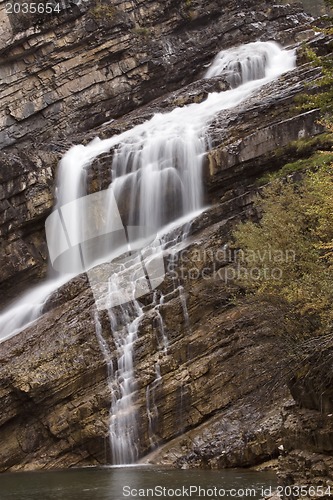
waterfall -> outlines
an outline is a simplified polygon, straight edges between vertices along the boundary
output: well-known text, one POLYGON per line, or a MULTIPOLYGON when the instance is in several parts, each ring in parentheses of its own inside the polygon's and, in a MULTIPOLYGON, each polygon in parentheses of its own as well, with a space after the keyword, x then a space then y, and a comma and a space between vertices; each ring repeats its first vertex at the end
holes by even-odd
MULTIPOLYGON (((275 42, 255 42, 245 45, 227 50, 220 51, 209 68, 206 73, 205 78, 210 78, 224 74, 233 88, 250 81, 262 79, 270 73, 274 72, 274 65, 279 61, 282 54, 280 49, 275 42)), ((280 73, 281 65, 275 70, 280 73)))
MULTIPOLYGON (((111 329, 117 352, 117 367, 113 377, 112 375, 113 388, 111 397, 110 420, 110 441, 113 464, 127 464, 134 463, 138 457, 138 450, 137 417, 133 399, 136 386, 133 363, 133 346, 137 336, 138 327, 143 316, 143 311, 138 301, 134 300, 130 303, 127 303, 120 306, 120 311, 109 309, 109 314, 111 329)), ((114 289, 121 293, 121 287, 115 278, 113 285, 114 289)))
MULTIPOLYGON (((61 160, 56 189, 57 203, 46 223, 46 229, 50 259, 57 272, 42 285, 26 293, 0 316, 0 342, 18 333, 42 314, 43 304, 60 285, 68 281, 79 272, 87 271, 92 287, 98 288, 100 276, 96 263, 110 261, 115 256, 131 254, 109 273, 100 300, 95 297, 97 309, 108 309, 110 328, 116 351, 111 351, 96 313, 96 333, 108 370, 108 382, 111 393, 110 420, 110 444, 114 464, 133 463, 138 457, 138 433, 135 400, 136 385, 134 371, 133 350, 143 313, 138 297, 156 287, 161 277, 156 276, 147 289, 142 286, 151 275, 149 265, 156 256, 150 245, 152 238, 164 230, 170 222, 187 217, 203 207, 203 189, 202 176, 203 162, 209 143, 207 129, 212 119, 219 111, 235 107, 264 85, 295 66, 295 51, 283 50, 273 42, 256 42, 220 52, 206 73, 205 78, 224 74, 230 83, 232 89, 219 93, 211 93, 204 102, 191 104, 164 114, 158 112, 150 120, 123 133, 104 140, 96 139, 85 146, 79 145, 72 147, 61 160), (95 158, 113 149, 112 182, 110 188, 102 192, 87 195, 86 172, 95 158), (150 254, 135 254, 139 248, 150 247, 150 254), (138 265, 144 275, 138 276, 138 265)), ((146 389, 147 410, 151 442, 155 445, 154 430, 157 410, 153 392, 162 381, 157 365, 155 382, 146 389)), ((158 306, 163 303, 163 296, 156 308, 162 338, 161 353, 167 353, 167 340, 158 306)), ((184 292, 180 287, 179 293, 187 324, 189 323, 184 292)))

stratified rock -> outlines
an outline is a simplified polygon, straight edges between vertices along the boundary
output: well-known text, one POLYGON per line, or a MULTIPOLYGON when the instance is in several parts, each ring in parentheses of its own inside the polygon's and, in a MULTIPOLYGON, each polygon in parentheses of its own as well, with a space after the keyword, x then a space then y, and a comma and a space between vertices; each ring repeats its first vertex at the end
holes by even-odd
POLYGON ((314 499, 328 499, 332 496, 333 480, 332 469, 333 471, 333 459, 331 454, 315 453, 297 449, 292 451, 287 455, 279 459, 279 471, 278 475, 282 490, 285 494, 281 498, 287 498, 289 493, 294 490, 295 494, 299 491, 303 491, 302 496, 305 500, 314 499))
POLYGON ((295 6, 271 6, 270 2, 240 1, 233 0, 213 1, 194 0, 189 3, 185 1, 169 0, 159 3, 154 0, 126 1, 114 0, 112 4, 90 0, 77 6, 70 2, 60 2, 61 12, 52 14, 6 14, 5 3, 0 6, 3 31, 0 40, 0 68, 2 79, 0 86, 0 149, 21 142, 29 144, 38 138, 49 141, 90 129, 106 121, 114 119, 168 91, 177 89, 195 79, 220 48, 255 40, 265 35, 265 39, 275 39, 285 43, 296 41, 297 34, 309 28, 311 19, 295 6))
MULTIPOLYGON (((222 467, 249 466, 278 456, 280 446, 286 446, 292 468, 293 438, 298 430, 295 420, 306 423, 304 436, 298 438, 297 449, 308 448, 311 431, 315 433, 317 445, 310 449, 317 456, 330 432, 329 420, 325 419, 322 436, 313 428, 320 419, 316 408, 312 416, 300 414, 286 402, 290 396, 281 376, 281 352, 271 319, 278 320, 278 310, 254 309, 232 280, 233 269, 225 246, 237 221, 257 215, 253 207, 255 177, 298 157, 291 141, 321 133, 316 110, 304 114, 292 108, 294 97, 308 88, 314 91, 319 70, 300 63, 300 68, 265 87, 234 112, 221 112, 209 126, 213 148, 206 157, 205 173, 208 203, 217 203, 192 222, 191 239, 167 264, 171 267, 159 291, 165 298, 158 307, 151 293, 141 300, 145 311, 134 348, 137 389, 135 394, 141 458, 153 451, 154 445, 162 447, 146 460, 179 466, 222 467), (164 346, 159 322, 162 317, 168 346, 164 346), (157 365, 162 376, 156 380, 157 365), (147 401, 155 403, 147 409, 147 401)), ((54 180, 59 157, 72 143, 88 141, 97 134, 104 137, 126 130, 154 114, 205 99, 208 92, 227 89, 225 78, 202 80, 203 70, 218 50, 259 38, 296 43, 313 36, 310 20, 299 8, 252 1, 192 2, 141 0, 109 4, 88 2, 78 7, 68 3, 58 15, 48 18, 44 15, 7 17, 1 4, 0 67, 3 77, 0 87, 1 155, 0 192, 0 229, 3 240, 0 276, 3 303, 46 273, 46 253, 44 223, 54 201, 54 180)), ((13 470, 107 463, 110 458, 108 446, 110 391, 107 381, 107 367, 97 337, 97 316, 104 339, 116 356, 107 313, 98 313, 86 274, 79 276, 59 289, 45 304, 43 316, 26 330, 1 345, 0 386, 0 470, 13 470)), ((111 151, 94 162, 88 176, 90 192, 105 188, 110 181, 111 151)))
MULTIPOLYGON (((0 288, 3 305, 46 274, 46 250, 43 224, 53 204, 53 189, 57 163, 62 155, 73 143, 86 142, 96 136, 109 137, 149 118, 157 111, 163 112, 191 102, 200 102, 212 91, 223 91, 228 87, 224 78, 192 82, 202 76, 204 69, 219 49, 263 37, 285 42, 311 37, 311 18, 303 13, 299 7, 289 6, 272 7, 269 2, 262 2, 261 6, 252 1, 244 2, 225 0, 221 9, 221 2, 194 1, 190 3, 167 0, 162 7, 151 0, 138 2, 114 2, 112 6, 105 3, 81 2, 80 6, 62 2, 60 14, 6 14, 4 4, 0 6, 3 30, 0 41, 0 71, 3 76, 0 85, 0 149, 5 148, 0 157, 0 229, 2 240, 2 256, 0 264, 0 288), (160 99, 144 107, 141 106, 162 95, 160 99), (102 122, 112 122, 98 127, 102 122)), ((92 165, 89 181, 92 191, 106 188, 111 181, 109 173, 110 155, 104 155, 92 165)), ((209 187, 225 183, 221 170, 209 182, 209 187)), ((242 175, 235 165, 233 179, 242 175)), ((216 144, 224 143, 224 130, 216 144)), ((210 163, 216 155, 225 153, 214 151, 210 163)))
POLYGON ((2 304, 12 298, 16 297, 20 292, 45 275, 46 267, 47 251, 44 228, 45 217, 49 214, 53 206, 54 172, 57 162, 57 156, 48 152, 33 153, 22 150, 15 153, 2 153, 0 160, 0 217, 1 251, 0 266, 1 300, 2 304))
MULTIPOLYGON (((201 229, 171 271, 184 274, 177 287, 169 276, 163 285, 164 301, 159 307, 147 304, 145 317, 141 323, 134 348, 135 358, 135 374, 139 385, 135 398, 137 408, 140 442, 140 455, 144 455, 150 450, 152 438, 157 445, 174 439, 178 434, 194 429, 203 455, 208 445, 205 436, 211 436, 211 444, 216 441, 215 452, 210 447, 209 458, 201 459, 212 466, 251 464, 276 452, 277 440, 272 437, 272 427, 267 433, 267 440, 259 448, 245 431, 250 429, 249 418, 253 416, 252 425, 258 426, 258 418, 266 418, 272 401, 269 391, 259 389, 269 382, 279 348, 264 316, 260 318, 246 304, 235 307, 231 301, 232 295, 218 271, 229 262, 221 258, 223 237, 229 225, 222 220, 211 228, 201 229), (152 393, 157 409, 154 431, 148 426, 147 409, 147 391, 152 393), (157 312, 164 320, 164 333, 168 340, 167 352, 161 348, 161 335, 157 312), (160 365, 161 379, 157 385, 153 383, 156 376, 156 364, 160 365), (229 462, 216 458, 230 448, 229 462), (230 418, 234 419, 234 431, 225 434, 230 418), (247 454, 242 449, 244 439, 250 443, 247 454), (219 261, 205 256, 217 254, 218 249, 221 253, 219 261), (231 445, 233 436, 237 436, 237 442, 231 445), (263 403, 264 399, 267 403, 266 411, 263 403)), ((97 340, 95 318, 97 313, 92 294, 84 279, 79 277, 60 290, 47 307, 43 317, 21 334, 5 342, 1 348, 0 393, 2 411, 0 431, 2 442, 0 463, 2 470, 6 470, 104 463, 108 461, 108 414, 111 396, 109 387, 106 383, 106 365, 97 340)), ((100 313, 103 336, 114 350, 108 316, 100 313)), ((218 216, 226 215, 220 208, 218 216)), ((272 400, 281 396, 280 391, 272 400)))

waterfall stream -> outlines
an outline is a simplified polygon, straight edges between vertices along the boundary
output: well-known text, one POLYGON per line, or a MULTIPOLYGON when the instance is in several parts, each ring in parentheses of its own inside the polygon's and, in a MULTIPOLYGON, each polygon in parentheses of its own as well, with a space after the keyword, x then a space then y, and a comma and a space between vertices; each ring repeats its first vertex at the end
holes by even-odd
MULTIPOLYGON (((125 464, 134 463, 138 457, 138 450, 137 446, 138 438, 136 420, 137 420, 133 397, 136 386, 133 363, 133 346, 137 336, 137 332, 140 321, 143 316, 143 311, 141 305, 137 300, 133 299, 131 302, 122 304, 117 312, 113 309, 109 309, 109 314, 111 329, 117 353, 117 366, 113 378, 113 388, 111 400, 110 417, 110 442, 112 454, 112 460, 113 464, 125 464)), ((113 286, 121 295, 121 287, 115 278, 113 286)))
MULTIPOLYGON (((295 66, 295 51, 281 49, 275 42, 255 42, 247 45, 220 52, 206 73, 206 78, 224 74, 232 89, 219 93, 211 93, 204 102, 191 104, 164 114, 157 113, 148 121, 112 138, 104 140, 96 139, 86 146, 78 145, 71 148, 60 162, 57 184, 57 203, 46 224, 46 229, 51 261, 57 271, 57 275, 24 295, 0 316, 0 341, 4 341, 19 332, 41 315, 44 302, 57 288, 79 272, 92 270, 98 261, 112 260, 113 256, 145 246, 146 238, 150 241, 169 223, 201 209, 203 205, 202 167, 207 148, 207 129, 211 120, 219 111, 235 107, 264 85, 295 66), (114 149, 112 165, 112 186, 100 194, 86 195, 86 172, 95 157, 114 149), (123 225, 116 207, 126 201, 126 235, 119 236, 123 225)), ((135 402, 133 398, 135 383, 133 360, 133 346, 143 313, 137 290, 138 282, 143 282, 150 270, 145 268, 144 276, 139 279, 133 266, 126 261, 107 283, 100 309, 108 309, 111 330, 116 352, 114 356, 104 338, 100 322, 96 314, 96 334, 108 367, 109 385, 112 395, 110 414, 110 439, 113 463, 132 463, 138 459, 135 402), (116 302, 105 301, 105 295, 116 298, 116 302), (127 281, 126 294, 124 290, 124 275, 127 281), (116 313, 112 308, 114 304, 118 306, 116 313)), ((151 443, 155 443, 153 430, 157 410, 154 398, 154 390, 161 383, 160 368, 156 365, 156 379, 146 391, 147 410, 151 443)), ((166 352, 168 343, 160 314, 161 352, 166 352)), ((179 292, 185 316, 187 312, 183 288, 179 292)))

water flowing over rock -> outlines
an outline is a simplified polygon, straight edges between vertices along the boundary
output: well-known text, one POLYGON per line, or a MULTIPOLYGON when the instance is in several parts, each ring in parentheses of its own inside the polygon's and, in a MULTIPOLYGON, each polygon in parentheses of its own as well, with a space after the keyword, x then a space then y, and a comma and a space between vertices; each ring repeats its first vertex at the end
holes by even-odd
POLYGON ((275 49, 274 43, 267 44, 263 44, 259 42, 254 42, 254 43, 246 45, 242 47, 227 51, 221 51, 216 57, 213 63, 206 73, 206 78, 210 78, 215 76, 219 76, 222 72, 225 72, 227 80, 229 81, 233 88, 250 81, 260 79, 265 77, 267 64, 269 64, 270 52, 275 49))
MULTIPOLYGON (((296 46, 281 49, 274 41, 324 43, 325 36, 313 33, 310 19, 297 7, 263 4, 227 2, 223 13, 219 2, 170 2, 157 6, 155 2, 115 2, 114 10, 100 20, 97 8, 73 7, 49 23, 31 29, 10 18, 2 35, 1 66, 14 100, 3 99, 1 191, 5 264, 0 272, 1 289, 9 300, 43 276, 43 284, 15 303, 0 316, 0 337, 9 339, 0 345, 1 373, 0 468, 6 470, 112 463, 132 463, 140 460, 186 467, 222 467, 249 466, 279 455, 279 446, 291 444, 299 426, 291 425, 292 405, 287 387, 279 382, 281 350, 264 310, 252 311, 246 300, 235 305, 232 299, 237 288, 227 280, 229 254, 225 245, 237 220, 255 216, 253 179, 299 156, 290 142, 322 133, 317 111, 301 112, 291 107, 295 96, 310 88, 321 71, 306 64, 294 69, 296 46), (104 277, 109 270, 103 264, 95 267, 96 246, 91 252, 97 218, 108 226, 104 201, 114 196, 123 228, 149 228, 148 234, 127 231, 119 246, 128 244, 125 260, 120 262, 121 271, 131 277, 127 298, 108 309, 97 304, 91 276, 104 277), (135 274, 143 259, 136 260, 140 240, 153 234, 158 236, 144 265, 162 254, 166 273, 158 287, 151 286, 148 266, 141 275, 135 274), (54 249, 57 272, 46 277, 46 247, 43 224, 48 216, 59 220, 47 233, 49 246, 54 249), (30 105, 18 106, 20 77, 35 84, 23 91, 30 105), (32 68, 29 76, 22 51, 28 47, 32 68), (35 134, 38 151, 29 154, 31 134, 35 134), (150 286, 140 297, 135 284, 144 282, 150 286), (91 199, 85 214, 77 200, 91 199), (9 55, 16 53, 16 72, 9 55), (60 238, 60 227, 71 229, 60 238), (63 251, 67 258, 56 261, 63 251)), ((124 291, 120 281, 111 280, 105 293, 119 297, 124 291)), ((99 258, 109 254, 101 231, 98 235, 99 258)), ((309 414, 305 410, 306 432, 314 426, 309 414)), ((302 450, 307 435, 296 444, 302 450)))
MULTIPOLYGON (((81 273, 92 267, 96 258, 95 245, 92 252, 89 246, 92 239, 101 233, 113 233, 120 229, 119 223, 113 230, 113 220, 106 224, 108 230, 99 230, 97 221, 91 215, 98 201, 92 194, 94 207, 82 198, 87 192, 85 185, 86 170, 96 157, 115 147, 112 165, 112 194, 120 205, 127 199, 125 225, 142 227, 138 240, 159 229, 179 216, 187 215, 200 209, 203 203, 202 184, 202 168, 206 145, 205 130, 212 118, 222 110, 235 107, 264 85, 293 68, 295 61, 294 51, 281 50, 274 42, 257 42, 231 51, 224 56, 227 61, 233 58, 247 69, 247 73, 235 88, 219 93, 210 93, 205 101, 178 108, 166 114, 156 114, 148 121, 119 135, 103 141, 96 139, 86 146, 80 145, 72 147, 60 162, 56 209, 46 222, 46 232, 52 262, 64 252, 63 264, 56 266, 62 276, 67 273, 74 275, 77 270, 77 262, 82 262, 81 273), (262 59, 261 71, 257 72, 258 58, 262 59)), ((26 296, 26 303, 21 301, 0 318, 1 337, 6 339, 24 324, 36 319, 47 296, 43 295, 44 288, 33 304, 29 290, 26 296), (32 315, 25 321, 30 306, 32 315)), ((213 77, 224 70, 229 63, 221 64, 219 59, 212 64, 213 77)), ((56 290, 62 277, 57 277, 54 281, 56 290)), ((103 215, 97 207, 97 217, 103 221, 103 215)), ((105 214, 114 213, 115 208, 110 206, 105 214)), ((115 249, 107 247, 104 257, 115 249)), ((111 239, 111 247, 118 244, 111 239)), ((210 68, 206 76, 210 76, 210 68)))
MULTIPOLYGON (((1 154, 1 235, 3 239, 4 256, 0 274, 2 302, 15 297, 19 292, 46 273, 46 249, 42 223, 52 207, 54 193, 52 188, 58 161, 72 144, 87 141, 88 132, 105 122, 111 122, 103 128, 89 133, 92 140, 96 135, 108 137, 119 132, 111 127, 121 127, 121 132, 133 126, 130 117, 118 125, 116 118, 168 92, 181 87, 204 73, 203 69, 220 49, 255 40, 265 34, 265 39, 273 39, 284 43, 303 38, 305 33, 312 30, 311 19, 297 7, 276 7, 263 3, 261 9, 255 1, 240 5, 232 1, 216 2, 193 1, 190 8, 173 0, 169 0, 157 9, 154 1, 142 2, 115 2, 114 15, 101 16, 90 3, 63 9, 52 21, 36 15, 21 17, 4 13, 5 5, 0 6, 3 22, 5 26, 1 39, 0 64, 2 79, 0 85, 1 130, 0 146, 5 152, 1 154), (85 132, 82 137, 74 138, 77 130, 85 132), (41 222, 39 226, 36 222, 39 217, 41 222)), ((95 180, 95 189, 101 189, 102 180, 95 180)), ((175 101, 173 107, 180 105, 175 101)))
POLYGON ((272 8, 270 3, 249 1, 245 4, 229 0, 204 2, 195 0, 188 5, 177 0, 167 0, 158 9, 155 0, 125 2, 117 0, 108 8, 93 2, 82 2, 79 7, 69 4, 58 15, 48 19, 41 15, 32 14, 21 17, 14 14, 5 14, 5 3, 0 7, 4 26, 0 44, 0 61, 3 78, 0 94, 2 131, 0 138, 1 148, 21 142, 27 143, 37 136, 44 141, 56 142, 56 138, 66 139, 69 133, 85 130, 121 115, 167 92, 190 82, 214 56, 220 43, 226 47, 260 38, 266 32, 266 38, 284 42, 293 39, 310 18, 301 12, 301 8, 281 6, 272 8), (281 40, 283 29, 286 39, 281 40), (10 62, 14 56, 15 63, 10 62))

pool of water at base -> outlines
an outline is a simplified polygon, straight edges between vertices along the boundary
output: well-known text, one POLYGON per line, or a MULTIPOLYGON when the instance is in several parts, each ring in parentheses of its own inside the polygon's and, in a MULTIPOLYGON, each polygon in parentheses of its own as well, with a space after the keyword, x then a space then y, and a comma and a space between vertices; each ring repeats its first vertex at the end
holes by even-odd
POLYGON ((213 470, 183 470, 152 466, 134 466, 130 467, 108 467, 71 469, 62 471, 48 471, 4 473, 0 475, 0 500, 118 500, 142 498, 152 499, 189 498, 193 500, 209 499, 213 500, 224 499, 247 499, 256 500, 267 496, 275 489, 277 482, 274 472, 259 472, 241 469, 213 470))

